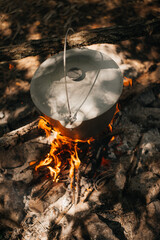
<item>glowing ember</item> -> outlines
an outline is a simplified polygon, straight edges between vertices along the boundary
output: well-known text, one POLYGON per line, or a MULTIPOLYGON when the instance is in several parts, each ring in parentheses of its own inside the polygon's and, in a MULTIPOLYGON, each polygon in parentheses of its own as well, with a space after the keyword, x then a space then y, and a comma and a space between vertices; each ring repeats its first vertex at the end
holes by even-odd
POLYGON ((123 81, 123 85, 126 86, 132 86, 132 79, 130 78, 124 77, 123 81))
MULTIPOLYGON (((62 166, 69 164, 70 165, 69 176, 71 179, 71 188, 72 188, 74 173, 75 175, 75 171, 77 171, 81 162, 78 156, 78 145, 77 147, 78 142, 87 142, 89 145, 92 140, 94 139, 90 138, 89 140, 81 140, 77 139, 73 140, 68 137, 64 136, 61 135, 61 133, 51 127, 50 123, 43 117, 41 117, 39 121, 38 127, 44 130, 46 134, 47 138, 52 133, 54 133, 54 138, 51 144, 51 147, 50 151, 44 160, 40 161, 40 162, 35 168, 36 172, 39 168, 46 166, 48 168, 50 175, 53 179, 53 181, 58 181, 59 179, 59 175, 61 171, 62 166)), ((35 162, 31 162, 30 165, 36 164, 35 163, 35 162)))

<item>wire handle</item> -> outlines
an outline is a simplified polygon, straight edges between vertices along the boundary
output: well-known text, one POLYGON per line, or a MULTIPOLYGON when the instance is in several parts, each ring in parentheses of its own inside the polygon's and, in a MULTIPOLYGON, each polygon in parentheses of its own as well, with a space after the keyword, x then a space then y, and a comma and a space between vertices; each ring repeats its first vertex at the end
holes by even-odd
POLYGON ((63 61, 64 65, 64 73, 65 85, 65 89, 67 101, 68 110, 69 114, 69 119, 71 123, 71 121, 72 117, 70 105, 69 100, 67 85, 66 74, 66 48, 67 40, 68 32, 70 31, 74 32, 75 31, 71 28, 68 28, 68 29, 65 36, 64 47, 63 61))
MULTIPOLYGON (((73 116, 72 116, 69 100, 67 85, 66 72, 66 48, 68 32, 70 31, 74 32, 75 31, 71 28, 68 28, 68 29, 65 36, 64 47, 63 61, 64 65, 64 73, 65 85, 65 89, 67 101, 68 110, 69 114, 69 119, 68 117, 69 122, 71 125, 75 122, 77 118, 77 114, 82 106, 85 102, 90 94, 95 84, 97 79, 100 72, 100 69, 98 70, 94 80, 86 96, 75 113, 74 114, 73 116)), ((101 52, 99 52, 102 59, 103 59, 103 56, 101 52)))

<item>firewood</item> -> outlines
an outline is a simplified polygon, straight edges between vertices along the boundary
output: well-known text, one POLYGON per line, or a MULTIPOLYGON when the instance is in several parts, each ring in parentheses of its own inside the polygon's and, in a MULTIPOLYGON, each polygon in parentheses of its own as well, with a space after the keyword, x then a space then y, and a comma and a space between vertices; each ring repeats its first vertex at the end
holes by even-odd
POLYGON ((7 147, 16 145, 19 141, 23 142, 28 140, 34 138, 39 135, 38 126, 38 120, 36 120, 24 126, 10 132, 6 134, 0 138, 0 147, 7 147))
MULTIPOLYGON (((77 47, 85 46, 93 44, 104 43, 108 43, 115 44, 124 40, 128 40, 133 39, 144 36, 150 36, 154 34, 159 34, 160 22, 160 18, 156 18, 148 21, 146 20, 140 20, 128 23, 128 25, 122 26, 114 26, 105 28, 89 29, 91 30, 81 31, 73 34, 68 37, 68 44, 70 48, 77 47)), ((0 47, 0 62, 15 60, 21 59, 30 56, 34 56, 44 54, 53 54, 57 53, 63 49, 63 45, 64 39, 54 38, 51 37, 43 39, 37 40, 33 40, 22 43, 15 45, 0 47)))

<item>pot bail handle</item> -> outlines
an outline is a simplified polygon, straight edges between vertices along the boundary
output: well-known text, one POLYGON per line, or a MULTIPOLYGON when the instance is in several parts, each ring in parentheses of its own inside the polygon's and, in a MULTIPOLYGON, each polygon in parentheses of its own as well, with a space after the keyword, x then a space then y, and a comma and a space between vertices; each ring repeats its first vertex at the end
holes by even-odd
MULTIPOLYGON (((66 72, 66 48, 68 32, 71 31, 74 33, 74 30, 72 28, 68 28, 65 36, 64 47, 63 61, 64 65, 64 73, 65 85, 65 89, 67 101, 68 110, 69 116, 67 120, 67 123, 66 124, 70 123, 71 126, 77 119, 77 114, 80 110, 82 106, 85 102, 90 94, 97 80, 98 76, 100 72, 100 70, 99 68, 96 74, 95 78, 86 96, 75 113, 74 112, 73 116, 72 116, 69 100, 67 85, 66 72)), ((100 54, 101 59, 103 60, 103 56, 101 52, 99 52, 100 54)))
POLYGON ((67 85, 66 74, 67 76, 66 71, 66 48, 67 40, 68 32, 70 31, 74 32, 75 31, 71 28, 68 28, 65 36, 64 47, 63 61, 64 69, 64 74, 65 84, 65 88, 67 103, 69 115, 69 122, 71 123, 73 121, 72 116, 70 105, 69 100, 67 85))

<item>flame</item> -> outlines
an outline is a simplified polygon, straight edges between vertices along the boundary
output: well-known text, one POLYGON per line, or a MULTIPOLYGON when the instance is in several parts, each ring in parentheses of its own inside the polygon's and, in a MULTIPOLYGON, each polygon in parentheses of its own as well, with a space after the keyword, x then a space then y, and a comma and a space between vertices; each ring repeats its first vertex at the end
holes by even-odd
POLYGON ((9 63, 9 68, 10 70, 14 68, 14 65, 10 64, 9 63))
MULTIPOLYGON (((113 129, 113 123, 116 115, 120 110, 119 111, 119 106, 117 102, 116 106, 116 110, 112 119, 109 125, 108 126, 108 127, 110 131, 111 133, 113 129)), ((114 137, 113 135, 110 141, 111 142, 115 139, 115 135, 114 137)))
POLYGON ((120 111, 119 108, 119 104, 117 102, 116 106, 116 110, 114 116, 120 111))
MULTIPOLYGON (((75 140, 65 136, 62 136, 58 129, 53 128, 48 120, 41 116, 38 124, 38 128, 40 128, 44 130, 46 134, 47 138, 48 137, 52 134, 54 134, 54 138, 51 144, 50 152, 49 152, 45 158, 45 159, 41 160, 35 167, 35 171, 38 171, 38 169, 46 167, 48 169, 49 173, 53 180, 53 181, 57 182, 59 179, 60 174, 63 167, 64 166, 68 166, 69 164, 69 176, 71 180, 70 186, 73 187, 73 180, 75 176, 75 174, 79 167, 81 163, 81 162, 78 156, 78 151, 80 150, 78 147, 78 143, 81 142, 86 142, 89 144, 95 139, 91 138, 86 140, 75 139, 75 140)), ((116 108, 116 110, 112 119, 109 125, 108 126, 110 130, 111 133, 112 131, 112 127, 115 116, 119 111, 119 108, 117 103, 116 108)), ((34 162, 30 162, 30 165, 35 165, 35 160, 34 162)), ((113 141, 115 137, 113 136, 110 141, 113 141)), ((105 161, 106 160, 101 161, 106 163, 108 160, 105 161)))
POLYGON ((116 115, 120 110, 119 109, 118 102, 116 105, 116 109, 113 117, 109 125, 108 126, 111 133, 112 131, 112 127, 114 120, 114 119, 116 115))
POLYGON ((112 136, 111 140, 110 141, 110 142, 114 141, 115 137, 116 136, 112 136))
POLYGON ((123 81, 123 85, 126 86, 132 86, 132 79, 130 78, 124 77, 123 81))
POLYGON ((33 161, 29 163, 31 167, 33 165, 37 162, 37 161, 33 161))
POLYGON ((52 132, 52 128, 49 126, 49 122, 43 117, 41 117, 38 124, 38 128, 40 128, 44 130, 46 134, 47 137, 50 136, 51 132, 52 132))
POLYGON ((111 122, 108 126, 110 131, 111 133, 112 131, 112 127, 111 122))
MULTIPOLYGON (((44 130, 46 134, 47 138, 52 133, 54 133, 54 138, 51 144, 51 148, 45 159, 40 161, 40 162, 35 168, 36 172, 39 168, 46 166, 49 171, 50 175, 56 183, 59 179, 59 175, 61 171, 61 169, 63 165, 67 165, 69 163, 70 167, 69 172, 69 176, 71 179, 71 187, 72 189, 73 182, 73 178, 80 165, 81 162, 78 156, 78 152, 79 148, 78 147, 78 142, 86 142, 89 144, 95 139, 91 138, 88 140, 83 140, 77 139, 73 140, 68 137, 64 136, 62 136, 60 132, 56 129, 53 129, 49 122, 43 117, 41 117, 38 124, 38 127, 44 130)), ((31 162, 30 164, 31 166, 35 163, 31 162)))

